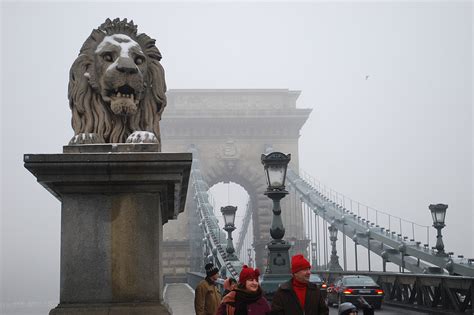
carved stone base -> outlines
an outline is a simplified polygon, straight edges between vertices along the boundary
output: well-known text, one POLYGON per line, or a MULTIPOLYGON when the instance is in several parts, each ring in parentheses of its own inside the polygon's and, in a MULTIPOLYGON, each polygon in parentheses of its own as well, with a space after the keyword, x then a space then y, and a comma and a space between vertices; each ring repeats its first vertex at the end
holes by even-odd
POLYGON ((281 242, 273 240, 268 245, 268 264, 266 274, 278 274, 276 275, 285 274, 290 274, 290 261, 289 254, 288 250, 290 249, 291 245, 284 241, 281 242))
POLYGON ((92 315, 158 315, 165 315, 172 314, 167 304, 158 302, 156 303, 118 303, 96 304, 60 304, 49 312, 49 315, 71 315, 75 314, 92 315))

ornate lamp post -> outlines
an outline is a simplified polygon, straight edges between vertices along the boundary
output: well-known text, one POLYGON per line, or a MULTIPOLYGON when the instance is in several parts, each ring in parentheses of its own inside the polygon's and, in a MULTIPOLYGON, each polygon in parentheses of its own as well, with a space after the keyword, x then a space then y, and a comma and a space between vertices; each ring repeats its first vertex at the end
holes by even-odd
POLYGON ((252 251, 252 249, 250 248, 247 249, 248 259, 248 266, 251 267, 253 266, 252 251))
POLYGON ((290 154, 286 155, 280 152, 272 152, 267 155, 262 154, 261 161, 264 167, 268 187, 264 194, 270 198, 273 202, 273 217, 270 232, 272 239, 267 246, 269 251, 268 256, 268 262, 266 270, 263 276, 262 287, 267 294, 267 298, 271 299, 279 284, 287 280, 291 277, 290 272, 290 265, 288 249, 292 246, 283 240, 285 231, 281 217, 281 213, 280 200, 285 197, 288 193, 285 188, 286 173, 288 164, 291 158, 290 154))
POLYGON ((338 271, 343 270, 339 263, 338 258, 337 252, 336 245, 338 230, 335 226, 331 224, 328 228, 329 231, 331 244, 332 248, 329 266, 328 265, 330 271, 338 271))
POLYGON ((317 263, 316 250, 317 252, 317 244, 316 242, 312 242, 311 245, 312 261, 312 265, 313 269, 316 269, 317 263))
POLYGON ((223 215, 225 224, 224 229, 228 234, 226 252, 227 252, 227 256, 228 260, 233 261, 237 261, 238 259, 236 255, 235 254, 234 255, 235 251, 233 244, 232 233, 236 228, 234 224, 237 207, 232 206, 228 206, 224 207, 221 207, 221 211, 223 215))
POLYGON ((437 231, 437 239, 435 248, 437 249, 437 255, 442 256, 447 256, 447 255, 444 250, 444 244, 442 238, 441 229, 445 227, 445 219, 446 211, 448 207, 448 205, 444 204, 430 204, 429 208, 431 212, 433 221, 433 226, 437 231))

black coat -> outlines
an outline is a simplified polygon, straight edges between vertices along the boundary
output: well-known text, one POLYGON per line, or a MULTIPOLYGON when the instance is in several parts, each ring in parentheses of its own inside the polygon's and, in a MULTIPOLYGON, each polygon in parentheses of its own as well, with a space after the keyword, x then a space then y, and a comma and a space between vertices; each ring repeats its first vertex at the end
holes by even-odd
POLYGON ((281 284, 273 298, 271 307, 272 315, 329 315, 329 310, 325 300, 322 296, 320 290, 317 285, 309 282, 306 292, 304 311, 293 288, 291 280, 281 284))

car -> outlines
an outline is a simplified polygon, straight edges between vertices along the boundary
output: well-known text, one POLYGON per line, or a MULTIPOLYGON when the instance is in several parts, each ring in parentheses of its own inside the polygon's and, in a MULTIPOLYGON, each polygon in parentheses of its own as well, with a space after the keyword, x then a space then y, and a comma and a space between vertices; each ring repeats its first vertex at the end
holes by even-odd
POLYGON ((362 275, 345 275, 335 279, 335 282, 327 290, 328 304, 339 304, 346 302, 350 302, 357 306, 360 306, 359 298, 362 297, 371 305, 376 309, 380 309, 382 305, 384 296, 384 292, 381 288, 371 277, 362 275))
POLYGON ((326 282, 322 280, 320 276, 317 274, 312 273, 310 276, 310 282, 318 285, 321 290, 323 297, 326 298, 326 292, 327 286, 326 282))
POLYGON ((327 285, 326 284, 321 278, 318 274, 311 273, 309 282, 314 283, 321 287, 319 288, 326 289, 327 285))

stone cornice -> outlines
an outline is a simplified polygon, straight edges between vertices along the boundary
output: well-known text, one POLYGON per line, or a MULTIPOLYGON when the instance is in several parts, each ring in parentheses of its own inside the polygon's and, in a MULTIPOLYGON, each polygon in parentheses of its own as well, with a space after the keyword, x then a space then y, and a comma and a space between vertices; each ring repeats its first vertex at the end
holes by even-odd
POLYGON ((170 219, 176 219, 177 215, 184 211, 186 196, 192 161, 192 153, 159 153, 153 152, 119 153, 106 152, 102 153, 77 153, 55 154, 24 154, 24 165, 50 193, 60 200, 67 194, 103 194, 136 193, 160 193, 163 224, 170 219))
POLYGON ((163 114, 161 122, 161 135, 164 140, 194 138, 217 138, 228 137, 252 139, 273 139, 282 138, 297 139, 301 128, 311 113, 311 109, 296 108, 296 101, 301 91, 291 91, 287 89, 236 89, 234 90, 171 90, 167 93, 168 101, 167 107, 163 114))
POLYGON ((300 94, 300 91, 291 91, 287 89, 233 89, 217 90, 171 90, 167 92, 167 110, 190 110, 194 109, 203 112, 215 110, 229 110, 236 109, 244 111, 255 109, 261 110, 263 109, 272 110, 291 109, 296 107, 296 101, 300 94))

